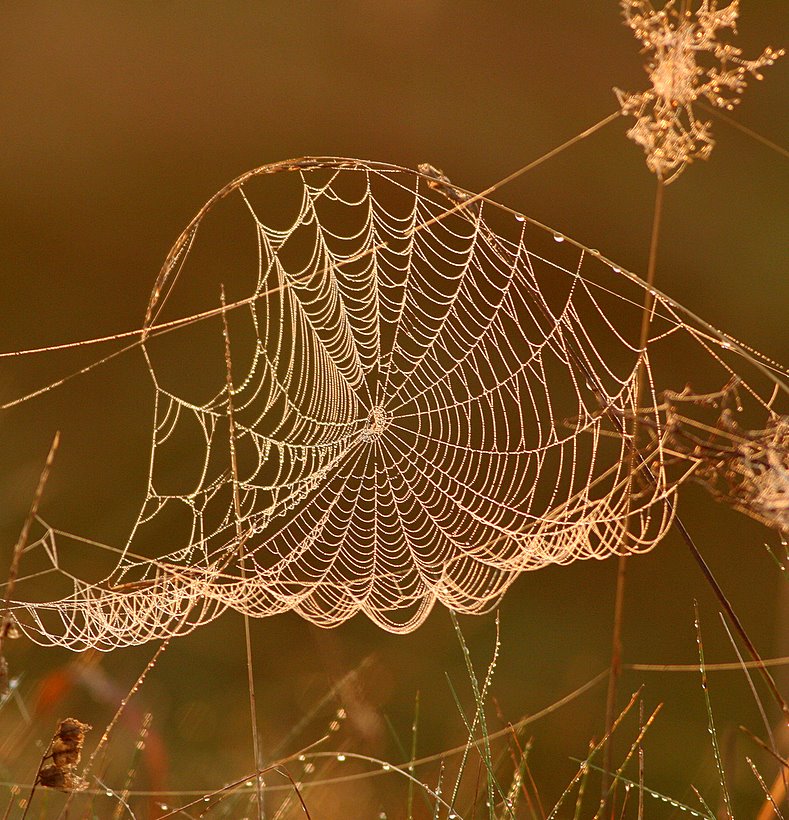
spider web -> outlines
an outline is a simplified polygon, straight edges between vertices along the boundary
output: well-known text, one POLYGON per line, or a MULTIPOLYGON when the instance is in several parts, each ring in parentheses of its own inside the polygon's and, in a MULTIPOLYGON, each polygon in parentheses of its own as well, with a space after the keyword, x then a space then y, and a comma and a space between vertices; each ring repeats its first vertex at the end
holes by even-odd
POLYGON ((741 393, 763 411, 769 404, 777 369, 654 291, 650 340, 642 352, 638 343, 644 284, 605 258, 513 212, 426 175, 386 164, 329 158, 280 163, 251 171, 223 188, 202 209, 175 244, 155 284, 140 341, 154 391, 149 478, 140 513, 111 573, 97 584, 75 578, 58 566, 63 534, 46 525, 37 545, 72 589, 58 600, 14 605, 21 629, 38 642, 105 649, 186 633, 230 608, 257 618, 291 610, 323 627, 338 625, 361 611, 386 631, 407 632, 422 624, 436 602, 461 613, 489 611, 520 573, 553 564, 649 550, 664 536, 672 520, 679 477, 669 475, 664 410, 654 385, 666 362, 698 356, 712 386, 735 373, 724 357, 746 355, 768 387, 760 392, 741 381, 741 393), (630 445, 634 417, 648 433, 636 457, 630 445))

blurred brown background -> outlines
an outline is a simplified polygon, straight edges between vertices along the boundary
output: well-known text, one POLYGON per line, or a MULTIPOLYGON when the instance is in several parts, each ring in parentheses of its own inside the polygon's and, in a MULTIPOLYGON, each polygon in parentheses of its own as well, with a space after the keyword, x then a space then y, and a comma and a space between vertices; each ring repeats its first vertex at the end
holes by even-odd
MULTIPOLYGON (((155 276, 170 245, 203 202, 233 176, 262 163, 310 154, 358 156, 411 166, 428 160, 469 190, 484 188, 606 116, 617 107, 611 86, 638 91, 646 82, 637 46, 613 2, 378 0, 367 2, 5 3, 0 38, 0 305, 0 351, 10 351, 139 328, 155 276)), ((657 271, 657 286, 714 324, 785 364, 789 360, 788 165, 784 157, 717 120, 712 160, 694 165, 667 192, 657 271)), ((426 626, 407 638, 383 634, 361 619, 325 634, 288 615, 253 624, 262 732, 268 754, 336 680, 368 658, 354 692, 340 694, 349 716, 333 744, 403 760, 386 733, 364 738, 365 710, 389 716, 407 745, 414 691, 422 691, 420 752, 431 753, 463 742, 464 733, 443 673, 468 693, 462 659, 446 612, 436 610, 426 626)), ((140 509, 150 397, 129 390, 143 372, 140 358, 131 353, 57 390, 0 414, 0 566, 7 562, 53 433, 62 430, 62 445, 42 509, 48 521, 87 536, 119 542, 140 509)), ((615 563, 543 570, 520 579, 501 606, 503 652, 493 689, 508 720, 540 709, 591 678, 608 664, 615 563)), ((170 787, 208 789, 252 769, 241 621, 228 616, 170 648, 140 696, 139 709, 151 709, 167 755, 170 787)), ((645 268, 655 184, 621 120, 499 191, 499 200, 595 248, 636 272, 645 268)), ((693 598, 700 599, 711 661, 733 659, 713 600, 679 540, 672 535, 651 555, 631 562, 626 608, 625 660, 656 663, 694 662, 693 598)), ((764 654, 789 653, 779 614, 779 577, 762 544, 778 538, 690 488, 680 509, 764 654)), ((714 784, 698 676, 626 673, 624 693, 645 682, 647 704, 667 703, 647 749, 649 785, 688 799, 688 783, 714 784)), ((601 730, 605 686, 534 726, 533 769, 549 804, 572 775, 590 737, 601 730)), ((735 119, 780 145, 789 144, 786 110, 789 64, 785 58, 748 91, 735 119)), ((90 362, 98 349, 0 360, 0 396, 5 402, 90 362)), ((766 44, 789 45, 789 8, 784 0, 743 2, 738 43, 752 57, 766 44)), ((741 674, 724 673, 713 679, 712 693, 722 732, 756 715, 741 674)), ((44 651, 19 642, 8 649, 13 671, 24 670, 23 691, 32 704, 39 680, 73 660, 62 650, 44 651)), ((56 709, 104 726, 114 708, 82 686, 68 690, 56 709)), ((115 686, 128 688, 153 650, 145 647, 105 657, 101 666, 115 686)), ((480 665, 493 647, 493 618, 462 619, 480 665)), ((280 751, 290 751, 324 733, 331 708, 280 751)), ((354 786, 355 799, 386 807, 385 785, 354 786)), ((751 775, 739 763, 735 788, 752 790, 751 775)))

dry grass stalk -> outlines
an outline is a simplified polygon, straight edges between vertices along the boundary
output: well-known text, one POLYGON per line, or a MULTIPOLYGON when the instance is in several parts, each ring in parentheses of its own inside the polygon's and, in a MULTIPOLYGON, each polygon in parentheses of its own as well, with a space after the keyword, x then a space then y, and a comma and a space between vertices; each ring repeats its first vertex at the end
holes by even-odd
POLYGON ((130 795, 130 791, 136 775, 139 756, 143 753, 152 722, 154 716, 149 712, 145 714, 135 747, 135 753, 127 772, 126 779, 123 789, 119 796, 118 802, 113 812, 112 820, 120 820, 125 808, 128 804, 130 795))
POLYGON ((741 49, 720 40, 725 32, 735 33, 740 4, 735 0, 723 8, 718 8, 717 0, 703 0, 695 13, 671 0, 657 10, 649 0, 622 0, 621 5, 626 23, 643 45, 643 52, 649 56, 645 67, 652 87, 637 94, 615 89, 623 115, 635 117, 636 121, 627 136, 643 148, 648 168, 667 184, 676 178, 693 159, 708 159, 714 145, 709 123, 698 118, 694 110, 695 102, 706 99, 712 107, 732 110, 745 90, 749 76, 762 80, 761 69, 774 63, 785 51, 768 47, 754 60, 743 59, 741 49))
POLYGON ((2 651, 4 640, 17 638, 19 634, 14 620, 9 611, 9 605, 12 599, 22 555, 27 545, 30 530, 37 515, 39 507, 59 444, 61 434, 56 432, 38 482, 31 506, 13 551, 2 609, 0 609, 0 697, 7 694, 9 690, 9 674, 8 665, 2 651))

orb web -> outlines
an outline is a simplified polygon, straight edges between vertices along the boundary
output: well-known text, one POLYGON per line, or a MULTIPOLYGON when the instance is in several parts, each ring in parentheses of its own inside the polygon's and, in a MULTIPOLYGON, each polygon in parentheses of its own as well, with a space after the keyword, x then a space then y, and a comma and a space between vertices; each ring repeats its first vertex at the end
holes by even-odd
MULTIPOLYGON (((482 198, 451 199, 424 174, 385 164, 327 158, 282 163, 251 171, 223 188, 204 206, 173 247, 155 284, 140 341, 154 391, 150 465, 141 511, 113 571, 98 584, 71 578, 72 592, 55 601, 17 604, 20 626, 35 640, 78 648, 110 648, 188 632, 230 608, 257 618, 291 610, 321 626, 335 626, 361 612, 388 631, 407 632, 422 623, 437 602, 464 614, 490 610, 520 573, 553 564, 650 550, 671 524, 678 479, 668 475, 664 413, 656 389, 656 351, 675 364, 678 351, 730 375, 721 341, 661 294, 654 295, 651 337, 645 351, 638 348, 644 285, 600 255, 482 198), (634 462, 629 433, 636 414, 649 434, 634 462)), ((57 567, 57 533, 48 527, 39 542, 57 567)))

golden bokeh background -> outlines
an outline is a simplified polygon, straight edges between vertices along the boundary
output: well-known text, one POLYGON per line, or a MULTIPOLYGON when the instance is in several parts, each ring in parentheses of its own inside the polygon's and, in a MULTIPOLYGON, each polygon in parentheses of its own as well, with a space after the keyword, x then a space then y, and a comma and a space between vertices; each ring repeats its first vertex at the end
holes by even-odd
MULTIPOLYGON (((0 351, 6 352, 139 328, 156 274, 171 244, 207 197, 242 171, 267 162, 310 154, 364 157, 410 166, 430 161, 463 187, 479 191, 615 111, 614 86, 638 91, 646 81, 637 47, 614 2, 393 0, 277 3, 231 2, 31 2, 5 5, 0 36, 2 139, 0 154, 0 351)), ((429 754, 464 742, 464 730, 444 674, 470 704, 462 657, 446 612, 436 610, 421 631, 401 638, 382 633, 362 619, 323 633, 290 614, 252 624, 261 728, 265 754, 291 751, 323 734, 335 706, 349 714, 329 744, 402 761, 385 724, 388 717, 408 746, 414 695, 421 691, 419 752, 429 754), (359 675, 304 729, 281 745, 312 705, 354 668, 359 675)), ((715 119, 713 158, 690 167, 667 191, 657 270, 659 288, 717 326, 781 362, 789 362, 788 160, 752 138, 715 119)), ((130 388, 143 382, 142 358, 131 353, 0 415, 0 567, 8 561, 55 429, 63 439, 41 510, 47 521, 92 538, 121 542, 142 501, 151 395, 130 388)), ((231 614, 169 648, 136 700, 137 717, 149 709, 164 757, 159 779, 169 788, 211 789, 252 769, 242 622, 231 614)), ((616 566, 613 561, 539 571, 519 579, 501 606, 502 653, 492 689, 508 721, 535 712, 589 680, 608 664, 616 566)), ((497 192, 498 199, 640 273, 645 270, 655 186, 638 148, 625 138, 626 121, 617 121, 497 192)), ((709 660, 734 660, 710 593, 679 539, 672 535, 650 555, 630 562, 625 621, 625 661, 692 664, 696 656, 692 601, 699 599, 709 660)), ((763 543, 778 544, 776 536, 689 487, 679 509, 764 655, 789 654, 786 596, 763 543)), ((19 641, 6 649, 29 709, 40 704, 42 728, 69 713, 102 727, 154 649, 142 647, 79 666, 62 650, 42 650, 19 641), (58 696, 38 687, 67 680, 58 696)), ((688 783, 711 788, 715 783, 699 676, 626 672, 623 694, 644 683, 646 704, 666 703, 646 746, 649 785, 689 801, 688 783)), ((532 769, 548 803, 553 803, 603 724, 603 684, 533 727, 532 769)), ((750 87, 734 118, 778 145, 789 145, 786 102, 789 62, 783 60, 750 87)), ((5 402, 72 372, 113 348, 89 348, 0 361, 0 398, 5 402)), ((748 56, 789 41, 789 9, 784 0, 745 0, 738 42, 748 56)), ((711 683, 721 734, 734 745, 738 722, 759 728, 742 673, 720 673, 711 683)), ((387 782, 377 779, 323 793, 318 817, 353 816, 341 801, 353 800, 360 817, 381 807, 398 817, 387 782)), ((461 621, 481 670, 493 647, 494 620, 488 617, 461 621)), ((745 805, 759 798, 742 758, 753 749, 738 738, 733 788, 745 805)), ((18 750, 34 769, 39 751, 18 750)), ((133 720, 118 731, 134 738, 133 720)), ((679 371, 678 386, 694 378, 679 371)))

